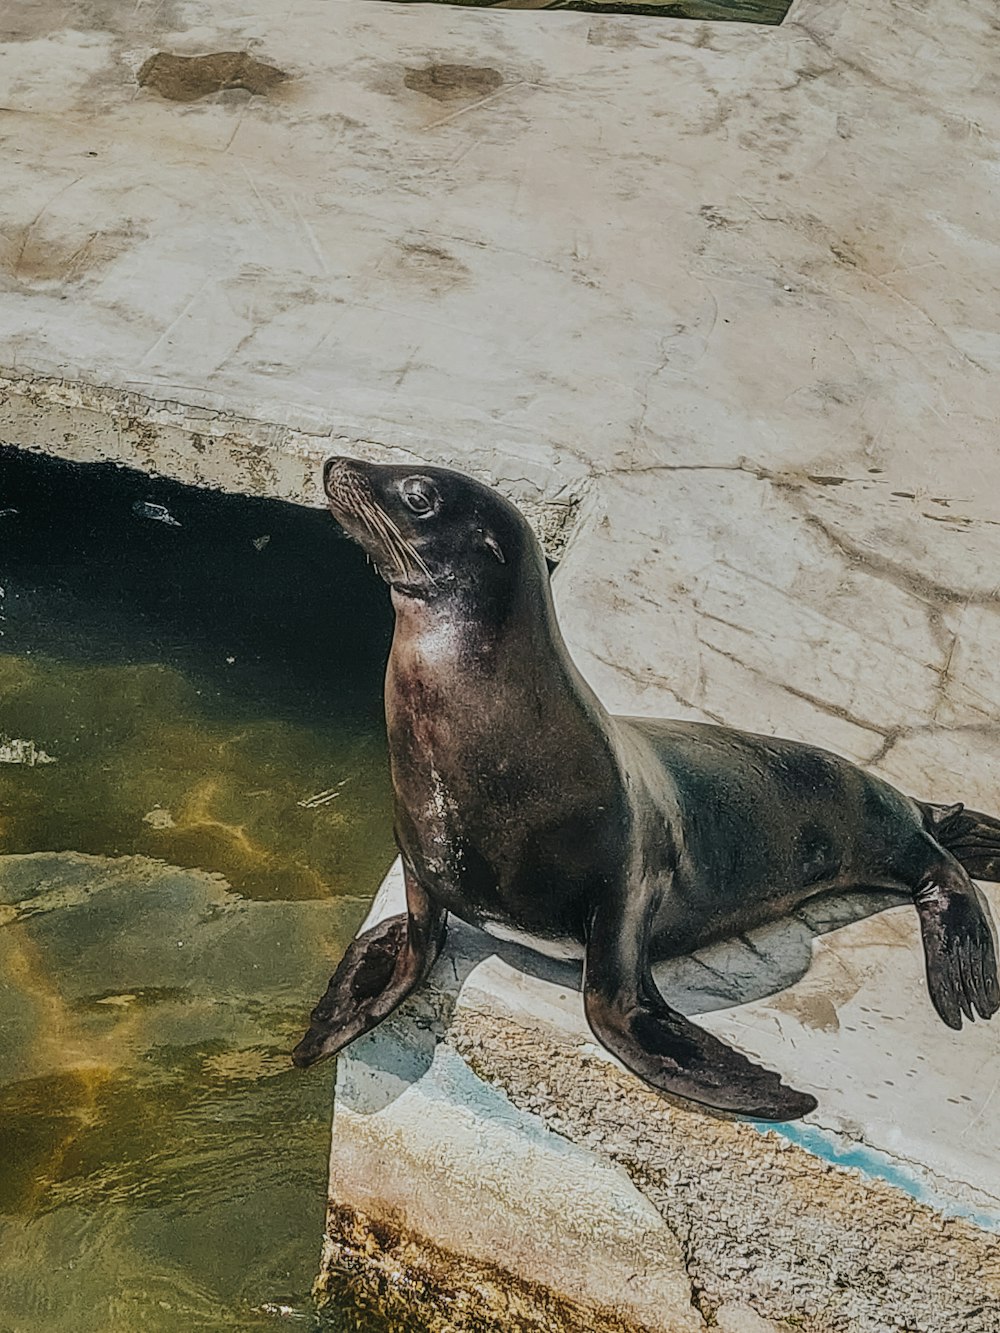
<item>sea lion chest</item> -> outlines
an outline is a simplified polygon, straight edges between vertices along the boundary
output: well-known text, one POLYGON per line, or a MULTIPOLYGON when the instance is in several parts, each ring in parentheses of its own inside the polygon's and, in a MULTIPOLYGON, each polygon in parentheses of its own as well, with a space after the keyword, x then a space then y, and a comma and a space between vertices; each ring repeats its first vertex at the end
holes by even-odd
POLYGON ((403 856, 428 894, 455 915, 495 934, 545 941, 582 941, 589 899, 603 876, 620 864, 623 821, 619 785, 611 754, 598 742, 573 698, 522 671, 518 678, 452 663, 441 666, 417 644, 398 652, 395 643, 386 678, 386 710, 397 839, 403 856))

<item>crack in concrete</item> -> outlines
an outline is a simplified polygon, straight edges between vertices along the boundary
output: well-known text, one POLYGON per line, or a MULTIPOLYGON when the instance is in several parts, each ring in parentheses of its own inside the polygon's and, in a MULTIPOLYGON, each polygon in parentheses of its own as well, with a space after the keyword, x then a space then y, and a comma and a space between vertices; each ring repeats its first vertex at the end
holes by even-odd
MULTIPOLYGON (((726 658, 758 678, 775 686, 791 696, 807 703, 822 713, 884 738, 888 733, 887 729, 857 715, 840 705, 833 703, 792 684, 774 679, 758 668, 751 665, 712 644, 702 643, 706 649, 726 658)), ((726 625, 730 623, 708 613, 700 612, 705 618, 726 625)), ((748 633, 753 633, 745 627, 733 626, 735 628, 742 628, 748 633)))
POLYGON ((800 511, 803 521, 848 560, 917 599, 933 606, 963 604, 969 605, 1000 606, 1000 590, 969 592, 957 590, 925 574, 903 568, 895 561, 855 542, 836 530, 818 515, 802 507, 800 511))
POLYGON ((652 686, 664 689, 681 706, 692 710, 721 725, 726 721, 722 716, 683 696, 650 666, 644 672, 590 649, 590 656, 616 672, 624 675, 646 690, 652 686))
POLYGON ((649 408, 649 397, 652 386, 659 375, 668 369, 670 360, 668 346, 674 335, 660 338, 658 344, 659 362, 652 367, 641 389, 641 401, 639 417, 631 432, 632 441, 634 448, 644 430, 649 408))
POLYGON ((873 768, 878 767, 887 757, 904 734, 905 729, 901 727, 895 727, 885 732, 883 743, 866 761, 866 765, 873 768))
POLYGON ((952 666, 959 642, 958 630, 949 631, 944 623, 943 615, 937 609, 929 609, 928 618, 932 631, 940 639, 946 639, 943 664, 939 669, 938 696, 930 713, 930 722, 936 725, 941 709, 948 700, 948 693, 952 678, 952 666))
POLYGON ((593 471, 596 477, 634 476, 664 472, 669 473, 701 472, 743 472, 759 480, 773 480, 774 474, 759 466, 751 464, 744 459, 735 463, 721 464, 660 463, 644 465, 631 465, 608 468, 594 466, 593 471))
POLYGON ((945 726, 932 720, 928 722, 896 727, 886 733, 885 744, 866 763, 873 767, 883 761, 887 756, 900 742, 917 736, 939 731, 950 735, 963 734, 982 737, 1000 742, 1000 723, 993 722, 973 723, 952 723, 945 726))

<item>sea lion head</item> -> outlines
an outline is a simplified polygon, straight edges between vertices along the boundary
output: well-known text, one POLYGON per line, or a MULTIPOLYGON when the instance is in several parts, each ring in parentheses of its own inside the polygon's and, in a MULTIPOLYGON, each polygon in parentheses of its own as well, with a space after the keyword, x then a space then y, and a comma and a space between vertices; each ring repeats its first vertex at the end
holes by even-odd
POLYGON ((496 601, 512 588, 538 577, 547 582, 545 557, 526 519, 514 505, 485 485, 461 473, 445 468, 380 465, 336 456, 326 462, 323 475, 325 492, 333 515, 349 535, 361 545, 395 594, 428 602, 466 592, 479 600, 496 601))

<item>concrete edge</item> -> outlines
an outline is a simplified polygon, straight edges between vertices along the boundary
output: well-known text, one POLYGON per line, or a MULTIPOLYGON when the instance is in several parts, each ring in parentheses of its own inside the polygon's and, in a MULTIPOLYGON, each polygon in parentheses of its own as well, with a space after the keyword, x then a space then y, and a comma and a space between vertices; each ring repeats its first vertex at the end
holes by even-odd
MULTIPOLYGON (((314 432, 174 400, 155 399, 129 390, 103 388, 77 381, 23 375, 0 366, 0 443, 74 462, 111 463, 201 487, 322 507, 321 464, 331 453, 344 452, 375 462, 430 464, 476 470, 470 460, 442 458, 339 433, 334 427, 314 432)), ((532 522, 552 556, 560 558, 572 533, 590 476, 582 470, 571 476, 545 469, 530 478, 486 475, 482 478, 515 500, 532 522)))
MULTIPOLYGON (((411 1302, 416 1292, 432 1298, 434 1329, 652 1329, 664 1333, 702 1326, 763 1331, 865 1326, 876 1309, 886 1328, 923 1329, 926 1311, 937 1308, 967 1333, 995 1333, 1000 1297, 1000 1238, 862 1170, 823 1158, 777 1131, 709 1116, 669 1104, 610 1062, 541 1024, 515 1021, 469 984, 455 1003, 446 965, 425 991, 340 1061, 335 1107, 328 1230, 319 1289, 345 1270, 375 1299, 411 1302), (633 1273, 610 1266, 597 1282, 546 1245, 544 1223, 537 1225, 538 1263, 549 1266, 548 1290, 538 1291, 536 1255, 525 1261, 492 1221, 510 1205, 501 1195, 515 1183, 529 1212, 548 1187, 511 1154, 503 1181, 473 1155, 466 1168, 480 1191, 478 1210, 467 1218, 467 1243, 456 1243, 446 1224, 435 1238, 433 1202, 460 1188, 450 1163, 422 1151, 419 1136, 401 1162, 398 1143, 423 1123, 436 1144, 461 1100, 454 1075, 441 1076, 459 1060, 484 1097, 499 1098, 547 1140, 549 1161, 568 1150, 617 1169, 641 1206, 654 1208, 664 1226, 658 1264, 625 1237, 633 1273), (439 1310, 428 1273, 446 1273, 439 1310), (422 1047, 426 1072, 414 1078, 414 1043, 422 1047), (429 1201, 432 1209, 418 1220, 407 1212, 429 1201), (485 1278, 480 1272, 483 1254, 494 1258, 485 1278), (660 1318, 650 1298, 660 1284, 660 1318), (400 1086, 386 1093, 396 1069, 400 1086)), ((575 1162, 582 1193, 594 1177, 575 1162)))

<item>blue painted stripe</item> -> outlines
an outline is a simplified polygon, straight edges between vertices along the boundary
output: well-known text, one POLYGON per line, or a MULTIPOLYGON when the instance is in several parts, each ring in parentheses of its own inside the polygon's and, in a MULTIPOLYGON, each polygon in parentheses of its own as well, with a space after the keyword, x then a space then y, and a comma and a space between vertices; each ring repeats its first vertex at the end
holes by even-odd
POLYGON ((942 1195, 927 1184, 918 1173, 883 1151, 849 1140, 832 1132, 807 1124, 791 1124, 779 1126, 767 1122, 750 1121, 760 1133, 771 1133, 838 1167, 857 1170, 866 1176, 882 1180, 943 1215, 961 1217, 984 1230, 1000 1234, 1000 1210, 983 1212, 942 1195))

